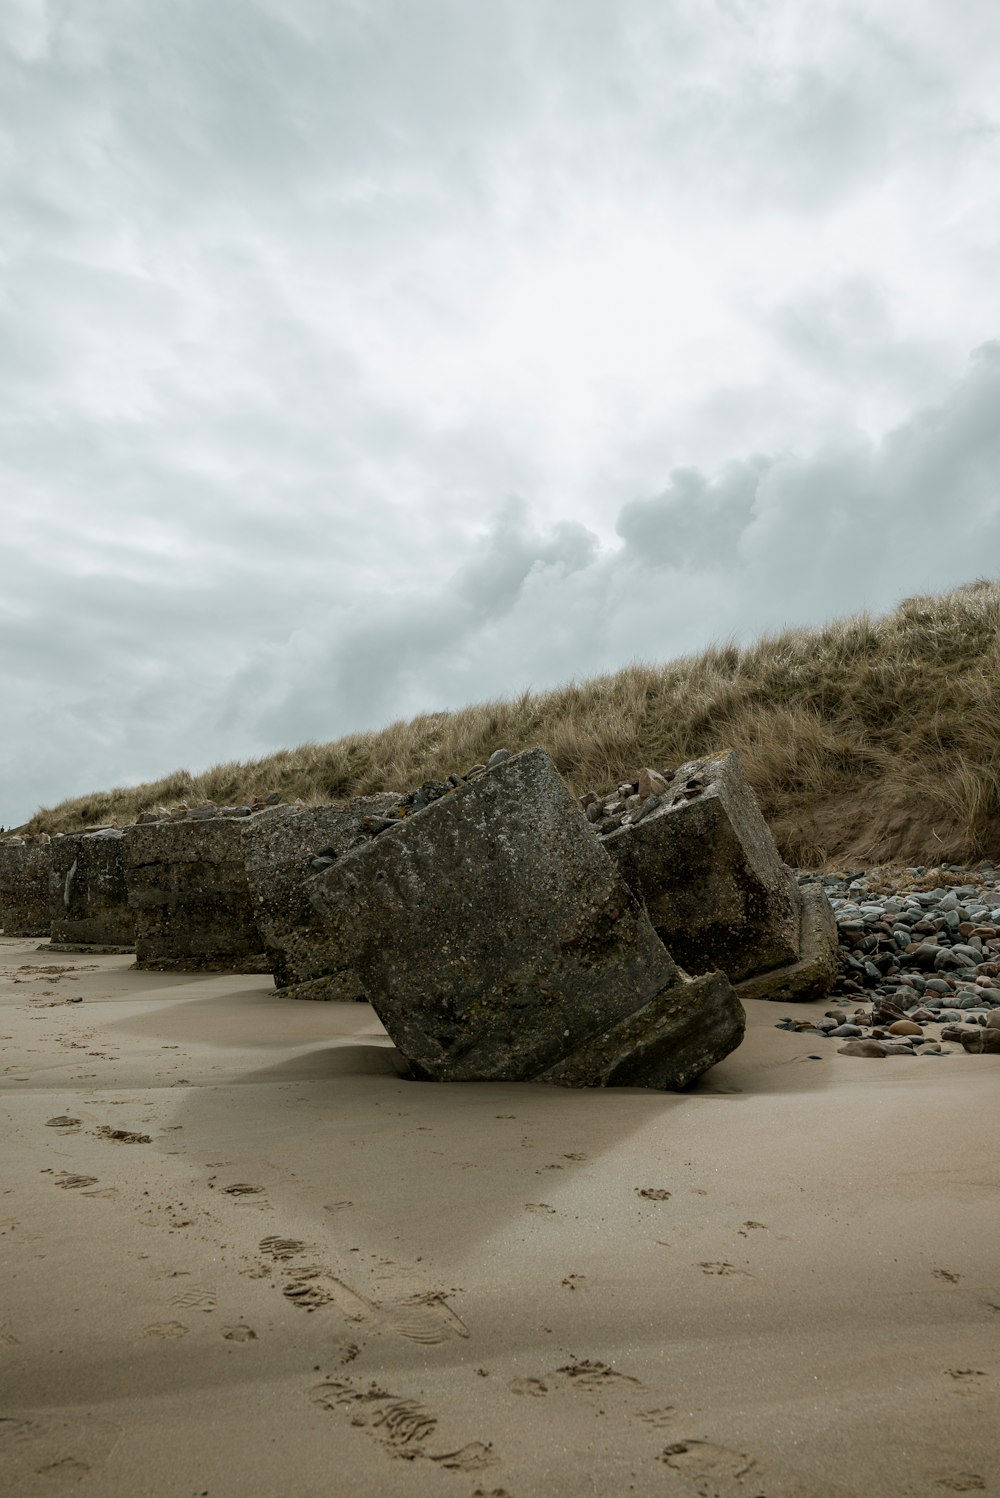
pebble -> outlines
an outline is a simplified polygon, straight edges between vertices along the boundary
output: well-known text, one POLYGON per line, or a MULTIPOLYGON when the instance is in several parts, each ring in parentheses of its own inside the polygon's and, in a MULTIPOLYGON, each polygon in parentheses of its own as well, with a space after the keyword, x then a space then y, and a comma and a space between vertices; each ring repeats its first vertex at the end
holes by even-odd
MULTIPOLYGON (((843 1038, 840 1053, 852 1055, 955 1055, 941 1040, 958 1042, 963 1052, 1000 1054, 1000 872, 989 864, 973 870, 943 864, 937 868, 914 866, 902 872, 896 889, 886 889, 880 871, 849 870, 839 875, 800 873, 799 883, 821 882, 834 907, 839 937, 839 974, 830 998, 844 1003, 827 1009, 823 1020, 814 1021, 816 1035, 843 1038)), ((781 1028, 800 1029, 802 1021, 789 1021, 781 1028)))

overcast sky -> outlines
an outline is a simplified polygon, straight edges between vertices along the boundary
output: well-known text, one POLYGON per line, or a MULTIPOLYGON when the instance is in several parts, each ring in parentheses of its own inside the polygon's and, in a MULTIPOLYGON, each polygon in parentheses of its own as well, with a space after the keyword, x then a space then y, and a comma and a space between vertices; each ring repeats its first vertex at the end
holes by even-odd
POLYGON ((42 803, 481 700, 856 611, 1000 572, 1000 9, 995 0, 830 0, 24 0, 2 0, 0 29, 0 823, 17 824, 42 803))

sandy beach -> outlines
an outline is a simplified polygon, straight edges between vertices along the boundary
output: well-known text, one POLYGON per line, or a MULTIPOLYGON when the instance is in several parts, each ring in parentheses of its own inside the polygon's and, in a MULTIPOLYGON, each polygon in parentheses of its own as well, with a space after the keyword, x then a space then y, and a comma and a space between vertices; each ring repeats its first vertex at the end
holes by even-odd
POLYGON ((32 941, 0 940, 3 1172, 0 1181, 0 1490, 6 1498, 321 1498, 357 1494, 534 1497, 541 1495, 791 1498, 1000 1492, 1000 1056, 844 1058, 833 1043, 774 1029, 778 1006, 751 1004, 746 1042, 686 1095, 490 1084, 438 1086, 400 1079, 385 1032, 368 1006, 289 1002, 263 977, 140 974, 128 956, 56 956, 32 941))

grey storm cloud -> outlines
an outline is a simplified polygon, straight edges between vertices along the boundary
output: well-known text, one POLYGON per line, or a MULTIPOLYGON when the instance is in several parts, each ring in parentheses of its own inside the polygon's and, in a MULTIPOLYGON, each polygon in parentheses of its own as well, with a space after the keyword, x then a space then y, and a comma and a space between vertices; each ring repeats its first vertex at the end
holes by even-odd
POLYGON ((0 16, 0 785, 0 822, 20 821, 40 802, 462 704, 864 607, 996 570, 999 290, 996 275, 1000 12, 984 0, 945 14, 928 0, 860 0, 849 8, 755 0, 663 5, 654 0, 501 0, 485 7, 458 0, 232 0, 164 5, 8 0, 0 16))

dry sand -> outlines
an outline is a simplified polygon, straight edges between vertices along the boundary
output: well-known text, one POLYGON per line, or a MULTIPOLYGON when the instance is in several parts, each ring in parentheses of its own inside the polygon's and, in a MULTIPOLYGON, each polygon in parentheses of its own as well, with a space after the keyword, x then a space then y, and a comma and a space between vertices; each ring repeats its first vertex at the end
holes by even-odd
POLYGON ((774 1030, 775 1006, 753 1004, 745 1045, 686 1095, 568 1091, 529 1085, 425 1085, 398 1078, 389 1041, 368 1006, 292 1003, 261 978, 137 974, 128 958, 43 955, 34 942, 0 941, 3 1173, 0 1182, 0 1488, 5 1498, 338 1498, 342 1495, 645 1495, 765 1498, 1000 1493, 999 1057, 848 1059, 827 1042, 774 1030))

